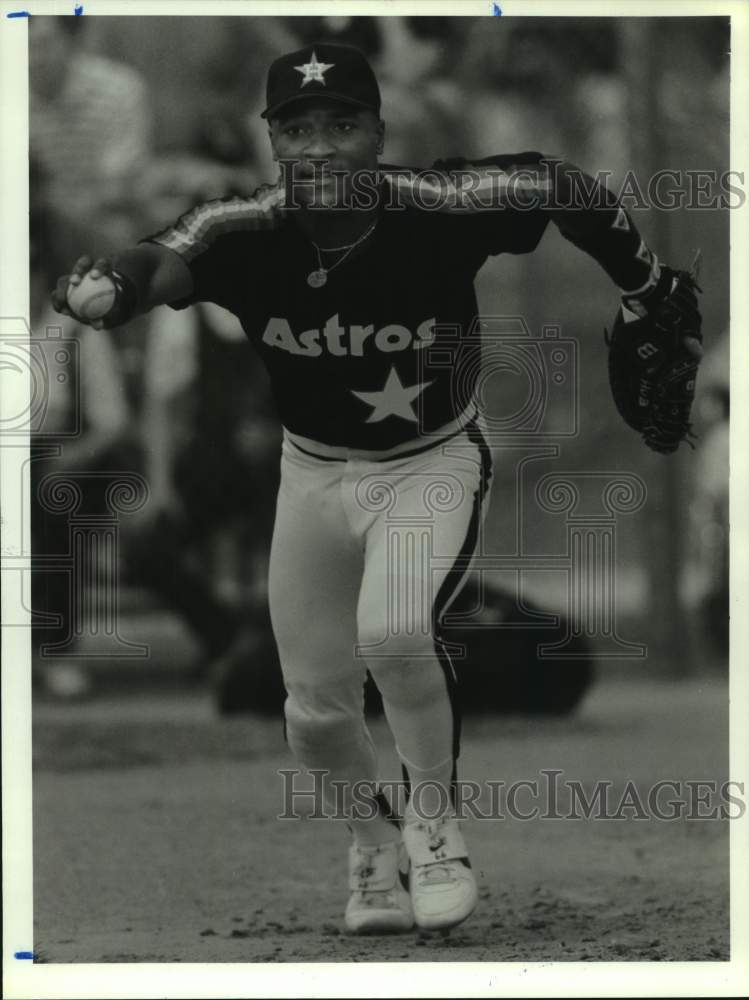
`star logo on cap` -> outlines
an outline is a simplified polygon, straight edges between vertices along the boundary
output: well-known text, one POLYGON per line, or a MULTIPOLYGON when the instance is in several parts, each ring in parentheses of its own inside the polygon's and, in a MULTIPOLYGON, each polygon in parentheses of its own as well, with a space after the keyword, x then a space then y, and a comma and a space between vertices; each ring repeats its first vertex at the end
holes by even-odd
POLYGON ((394 367, 391 368, 383 389, 379 391, 360 391, 350 390, 353 394, 372 408, 372 412, 365 422, 370 423, 380 422, 390 415, 396 416, 408 421, 417 423, 418 419, 412 404, 426 387, 430 386, 432 382, 418 383, 407 387, 402 384, 394 367))
POLYGON ((327 64, 318 62, 315 51, 313 49, 310 61, 300 66, 295 66, 294 69, 302 74, 304 78, 301 84, 302 88, 310 82, 317 82, 326 85, 324 77, 325 72, 331 69, 336 64, 327 64))

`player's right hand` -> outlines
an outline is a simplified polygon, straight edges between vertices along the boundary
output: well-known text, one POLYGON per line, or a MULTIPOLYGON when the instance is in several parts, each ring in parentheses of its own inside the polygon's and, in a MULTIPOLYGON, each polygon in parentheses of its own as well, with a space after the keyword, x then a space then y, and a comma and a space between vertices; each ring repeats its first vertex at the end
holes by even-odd
POLYGON ((73 313, 67 301, 67 293, 69 284, 78 285, 87 273, 94 279, 112 273, 113 263, 110 257, 99 257, 94 260, 91 255, 83 254, 75 263, 70 274, 61 276, 58 280, 56 286, 51 295, 51 300, 53 307, 58 313, 72 317, 82 324, 90 326, 98 330, 104 329, 104 323, 103 319, 91 320, 86 320, 73 313))

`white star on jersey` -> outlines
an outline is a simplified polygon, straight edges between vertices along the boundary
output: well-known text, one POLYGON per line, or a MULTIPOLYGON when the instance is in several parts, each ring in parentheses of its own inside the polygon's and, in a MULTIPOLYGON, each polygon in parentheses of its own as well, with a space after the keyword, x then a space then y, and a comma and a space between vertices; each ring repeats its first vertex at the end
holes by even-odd
POLYGON ((318 82, 325 85, 324 73, 333 67, 335 64, 318 63, 315 51, 313 50, 311 56, 311 61, 300 66, 294 66, 295 70, 303 74, 304 78, 300 86, 303 87, 310 82, 318 82))
POLYGON ((365 422, 369 423, 380 422, 392 414, 410 422, 418 423, 418 417, 414 411, 412 403, 431 382, 418 383, 406 388, 401 382, 395 368, 391 367, 383 389, 379 391, 350 391, 368 405, 373 407, 373 411, 365 422))

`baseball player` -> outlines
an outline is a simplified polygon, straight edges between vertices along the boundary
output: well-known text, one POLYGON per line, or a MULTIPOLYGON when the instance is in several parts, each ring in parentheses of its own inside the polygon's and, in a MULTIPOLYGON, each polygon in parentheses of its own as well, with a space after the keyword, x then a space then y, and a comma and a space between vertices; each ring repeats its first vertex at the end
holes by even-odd
POLYGON ((576 199, 574 167, 533 153, 437 164, 428 174, 381 165, 385 136, 377 78, 359 50, 321 42, 276 59, 269 71, 265 112, 280 179, 248 199, 232 198, 201 204, 169 227, 112 259, 81 257, 53 294, 55 308, 68 313, 67 285, 108 274, 117 291, 111 310, 93 326, 115 326, 162 303, 179 309, 207 300, 234 312, 269 370, 283 431, 281 474, 269 574, 270 611, 286 687, 285 720, 289 746, 302 766, 326 771, 325 802, 346 816, 351 833, 346 927, 356 933, 448 928, 467 918, 477 903, 477 887, 454 807, 460 728, 453 671, 440 635, 440 620, 461 587, 478 542, 491 481, 491 463, 474 396, 481 347, 473 277, 489 255, 532 252, 551 219, 567 239, 599 261, 625 296, 613 333, 613 343, 648 343, 628 417, 655 446, 664 441, 652 432, 665 405, 659 366, 673 360, 672 336, 678 333, 679 359, 693 359, 669 384, 667 407, 675 431, 662 450, 685 435, 699 336, 694 295, 684 276, 659 264, 614 196, 586 178, 594 198, 576 199), (362 691, 367 668, 377 684, 411 794, 399 820, 377 787, 375 751, 364 721, 362 691), (674 414, 674 384, 682 391, 674 414))

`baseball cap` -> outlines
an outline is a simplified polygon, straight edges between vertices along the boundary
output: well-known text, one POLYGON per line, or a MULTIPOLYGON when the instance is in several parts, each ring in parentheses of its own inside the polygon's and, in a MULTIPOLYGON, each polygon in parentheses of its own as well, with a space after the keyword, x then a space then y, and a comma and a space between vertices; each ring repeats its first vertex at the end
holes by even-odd
POLYGON ((304 48, 280 57, 272 63, 268 75, 266 95, 267 105, 261 116, 268 119, 285 107, 299 100, 324 97, 371 110, 379 114, 381 99, 376 77, 364 54, 354 47, 330 43, 314 43, 304 48))

